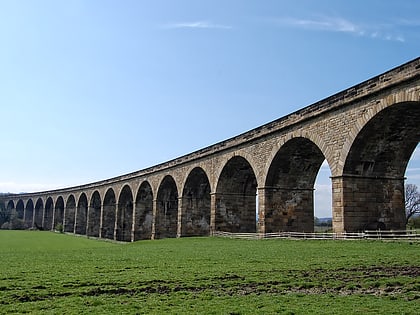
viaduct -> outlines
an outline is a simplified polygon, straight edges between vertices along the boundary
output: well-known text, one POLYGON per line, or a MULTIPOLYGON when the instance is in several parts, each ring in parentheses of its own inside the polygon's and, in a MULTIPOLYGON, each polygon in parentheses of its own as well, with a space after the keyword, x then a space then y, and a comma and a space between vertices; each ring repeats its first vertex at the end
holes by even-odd
POLYGON ((121 241, 174 237, 211 235, 215 231, 267 233, 281 231, 312 232, 314 227, 314 182, 323 161, 327 161, 331 171, 333 228, 335 233, 360 231, 372 225, 382 229, 405 229, 404 192, 404 175, 409 160, 420 140, 420 57, 400 66, 279 119, 224 141, 159 165, 117 177, 76 187, 32 193, 4 195, 1 199, 29 228, 35 226, 50 230, 61 224, 66 232, 121 241))

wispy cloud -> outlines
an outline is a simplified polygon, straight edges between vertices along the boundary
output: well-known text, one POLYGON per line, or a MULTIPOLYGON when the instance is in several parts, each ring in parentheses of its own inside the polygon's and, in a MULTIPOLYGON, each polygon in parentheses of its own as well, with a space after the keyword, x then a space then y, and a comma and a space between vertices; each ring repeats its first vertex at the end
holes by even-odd
POLYGON ((420 19, 397 19, 396 22, 397 23, 404 26, 412 27, 416 27, 420 26, 420 19))
POLYGON ((208 21, 195 21, 191 22, 184 22, 174 23, 163 25, 164 28, 171 29, 178 29, 182 28, 187 29, 232 29, 233 27, 229 25, 219 24, 208 21))
MULTIPOLYGON (((345 33, 357 36, 365 37, 373 39, 382 40, 405 42, 405 38, 397 29, 397 24, 391 24, 373 25, 361 23, 357 23, 346 18, 338 17, 321 16, 319 17, 305 19, 290 17, 280 18, 276 19, 277 24, 284 26, 304 29, 314 31, 336 32, 345 33)), ((404 21, 405 25, 418 23, 418 21, 404 21)))
POLYGON ((359 26, 343 18, 339 18, 323 17, 324 18, 310 19, 286 18, 279 19, 279 22, 286 25, 303 28, 311 30, 329 31, 340 32, 354 33, 358 33, 362 32, 359 26))

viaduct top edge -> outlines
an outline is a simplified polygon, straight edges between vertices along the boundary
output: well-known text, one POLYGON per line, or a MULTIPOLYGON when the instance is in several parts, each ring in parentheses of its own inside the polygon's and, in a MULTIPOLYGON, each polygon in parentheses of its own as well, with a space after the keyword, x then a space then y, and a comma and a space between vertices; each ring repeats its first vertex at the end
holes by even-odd
POLYGON ((0 199, 13 197, 37 195, 46 195, 59 192, 69 192, 103 186, 109 185, 115 183, 127 181, 159 171, 163 171, 179 165, 194 161, 203 158, 212 154, 236 147, 294 125, 313 118, 327 112, 346 105, 384 90, 389 89, 398 84, 403 82, 416 80, 420 78, 420 56, 410 61, 369 79, 298 110, 287 115, 245 132, 230 138, 195 151, 176 158, 147 168, 111 178, 77 186, 69 187, 46 191, 27 193, 13 194, 1 194, 0 199))

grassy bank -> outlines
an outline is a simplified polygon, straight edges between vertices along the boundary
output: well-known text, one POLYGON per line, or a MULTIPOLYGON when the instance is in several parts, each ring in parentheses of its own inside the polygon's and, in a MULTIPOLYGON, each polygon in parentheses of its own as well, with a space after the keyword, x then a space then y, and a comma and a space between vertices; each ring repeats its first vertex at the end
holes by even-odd
POLYGON ((355 241, 305 241, 273 240, 255 241, 214 238, 192 238, 145 241, 128 244, 119 244, 48 232, 10 231, 0 231, 0 261, 2 270, 0 278, 0 313, 70 313, 196 314, 418 314, 420 297, 420 243, 403 242, 355 241))

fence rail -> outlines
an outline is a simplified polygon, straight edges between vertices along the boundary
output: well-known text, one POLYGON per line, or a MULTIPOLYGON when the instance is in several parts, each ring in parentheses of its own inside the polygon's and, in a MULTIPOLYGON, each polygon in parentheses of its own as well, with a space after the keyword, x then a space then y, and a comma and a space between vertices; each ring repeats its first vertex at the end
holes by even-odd
POLYGON ((340 240, 358 239, 381 240, 415 240, 420 241, 420 231, 413 230, 387 231, 377 230, 379 231, 367 230, 366 231, 357 233, 314 233, 288 232, 266 233, 234 233, 219 231, 212 232, 214 237, 221 237, 245 239, 255 240, 260 239, 306 239, 323 240, 327 239, 340 240))

